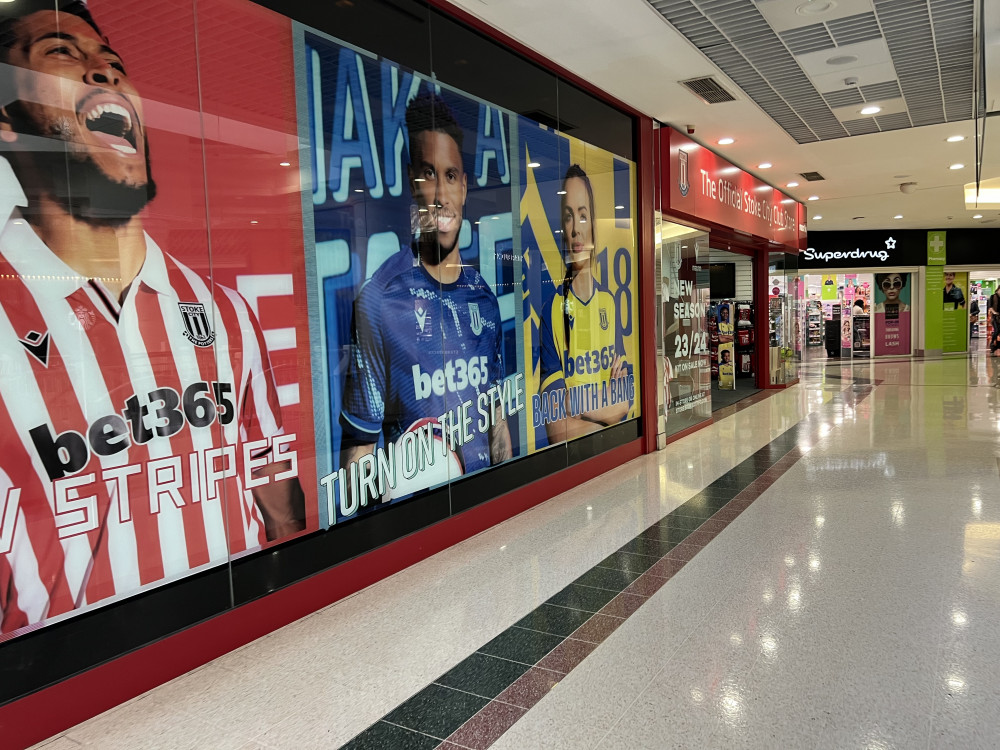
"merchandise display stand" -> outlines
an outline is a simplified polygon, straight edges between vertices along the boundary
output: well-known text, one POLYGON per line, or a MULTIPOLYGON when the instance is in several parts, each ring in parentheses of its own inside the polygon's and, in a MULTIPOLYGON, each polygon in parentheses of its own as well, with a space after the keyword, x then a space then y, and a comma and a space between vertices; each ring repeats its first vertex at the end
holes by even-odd
POLYGON ((807 343, 808 347, 823 346, 822 311, 821 303, 817 300, 809 300, 806 306, 806 315, 807 343))
POLYGON ((754 311, 752 301, 746 300, 742 300, 734 302, 736 320, 735 333, 735 339, 736 377, 746 378, 754 376, 754 311))

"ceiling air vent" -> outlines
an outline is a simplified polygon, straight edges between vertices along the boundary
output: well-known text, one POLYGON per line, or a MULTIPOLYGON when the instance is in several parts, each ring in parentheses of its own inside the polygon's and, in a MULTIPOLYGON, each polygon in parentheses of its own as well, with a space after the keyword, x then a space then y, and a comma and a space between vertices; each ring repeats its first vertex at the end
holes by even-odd
POLYGON ((826 179, 819 173, 814 171, 812 172, 808 172, 800 173, 801 177, 810 182, 817 181, 822 181, 826 179))
POLYGON ((737 99, 725 89, 712 77, 701 77, 678 82, 707 104, 715 104, 733 101, 737 99))

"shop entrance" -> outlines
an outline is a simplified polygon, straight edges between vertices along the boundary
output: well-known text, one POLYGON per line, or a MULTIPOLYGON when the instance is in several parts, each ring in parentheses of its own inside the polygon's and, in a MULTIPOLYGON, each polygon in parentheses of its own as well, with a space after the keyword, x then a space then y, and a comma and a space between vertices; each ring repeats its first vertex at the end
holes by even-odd
POLYGON ((995 349, 1000 354, 1000 331, 994 331, 994 325, 988 310, 991 295, 1000 289, 1000 268, 974 270, 969 272, 969 343, 968 352, 990 352, 995 349))
POLYGON ((712 248, 708 257, 710 302, 707 312, 707 324, 710 343, 713 411, 732 404, 762 390, 756 387, 756 368, 754 323, 756 312, 754 302, 754 263, 752 257, 724 250, 712 248))
POLYGON ((801 324, 803 361, 810 362, 829 360, 864 359, 884 355, 908 355, 912 353, 911 297, 914 274, 891 270, 886 272, 807 274, 802 277, 805 288, 801 324))

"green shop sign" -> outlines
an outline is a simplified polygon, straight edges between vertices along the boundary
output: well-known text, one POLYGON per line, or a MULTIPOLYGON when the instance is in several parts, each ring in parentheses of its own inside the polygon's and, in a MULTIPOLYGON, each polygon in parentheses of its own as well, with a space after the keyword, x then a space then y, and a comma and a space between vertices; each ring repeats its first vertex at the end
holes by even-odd
POLYGON ((946 231, 927 231, 927 265, 945 265, 946 261, 946 231))

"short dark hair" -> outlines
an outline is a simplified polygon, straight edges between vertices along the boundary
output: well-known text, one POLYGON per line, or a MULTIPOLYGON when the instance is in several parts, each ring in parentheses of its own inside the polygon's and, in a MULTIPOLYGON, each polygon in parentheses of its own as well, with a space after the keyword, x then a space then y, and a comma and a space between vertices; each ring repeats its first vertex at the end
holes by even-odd
POLYGON ((447 104, 443 100, 435 98, 430 92, 421 94, 414 98, 408 106, 405 119, 408 132, 410 163, 414 164, 419 148, 417 141, 418 136, 425 132, 441 132, 451 137, 455 142, 461 154, 464 141, 464 133, 447 104))
POLYGON ((875 273, 875 283, 880 289, 882 285, 882 282, 890 276, 900 276, 901 288, 907 286, 907 279, 904 274, 896 272, 889 272, 887 273, 875 273))
POLYGON ((0 57, 5 61, 16 40, 14 29, 15 25, 22 19, 35 13, 50 10, 55 10, 77 16, 90 25, 102 39, 107 39, 94 20, 84 0, 27 0, 16 0, 16 2, 0 4, 0 57))

